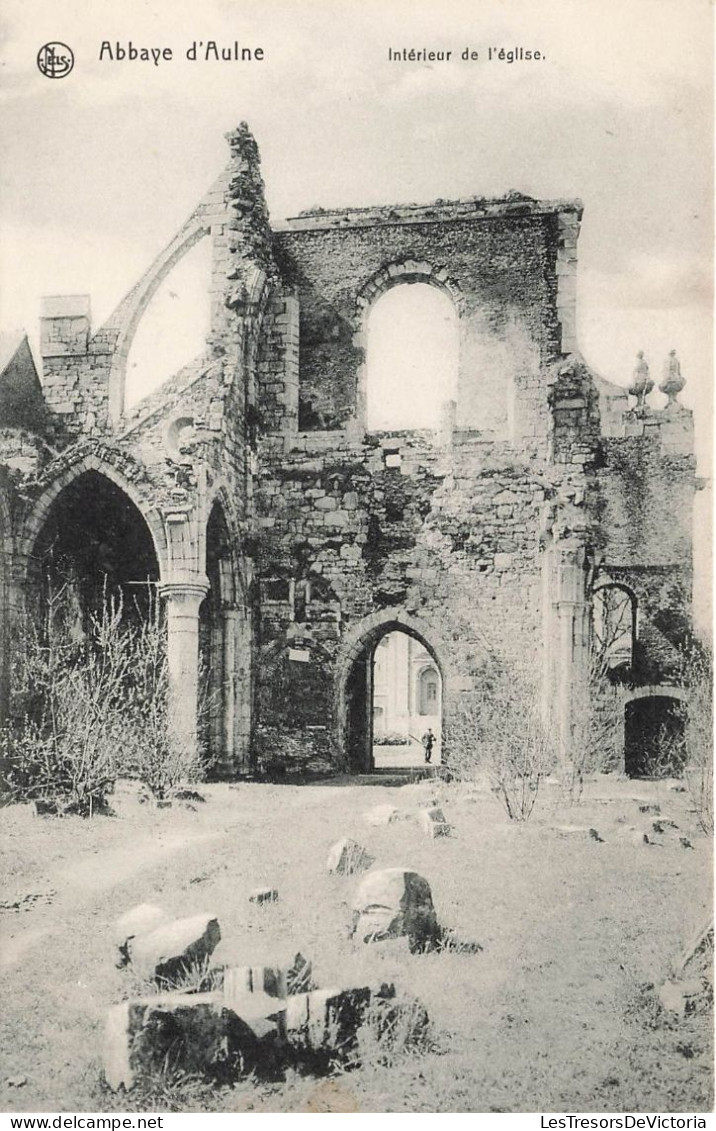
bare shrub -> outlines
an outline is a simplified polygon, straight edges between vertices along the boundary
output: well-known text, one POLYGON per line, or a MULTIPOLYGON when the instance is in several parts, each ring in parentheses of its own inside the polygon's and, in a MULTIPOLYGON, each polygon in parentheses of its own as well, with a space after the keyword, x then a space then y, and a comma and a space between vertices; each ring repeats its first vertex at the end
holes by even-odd
POLYGON ((623 751, 623 711, 617 686, 610 680, 604 656, 593 652, 587 681, 576 687, 572 702, 572 724, 570 738, 570 749, 566 751, 560 771, 563 798, 570 804, 576 804, 581 800, 585 779, 590 775, 612 771, 621 767, 623 751))
POLYGON ((120 767, 123 730, 121 706, 132 660, 126 636, 121 630, 122 616, 121 601, 105 600, 101 613, 90 618, 89 633, 78 636, 69 629, 70 618, 64 615, 65 591, 63 587, 49 599, 44 622, 25 621, 12 650, 15 711, 2 735, 3 757, 7 790, 12 799, 52 798, 59 811, 73 811, 86 816, 104 806, 120 767))
POLYGON ((13 710, 9 723, 0 734, 6 792, 12 800, 50 800, 57 811, 89 815, 107 807, 107 797, 119 775, 138 777, 159 799, 183 781, 195 781, 203 776, 202 760, 194 748, 185 748, 172 736, 169 726, 169 686, 165 628, 159 607, 153 604, 147 618, 126 617, 121 596, 104 595, 100 611, 89 615, 85 628, 78 630, 67 586, 62 586, 50 595, 41 621, 28 616, 13 641, 13 710))
POLYGON ((523 821, 529 818, 536 803, 540 783, 555 763, 555 746, 541 709, 541 698, 536 676, 515 660, 493 655, 487 678, 479 696, 463 701, 447 727, 446 742, 450 771, 458 777, 469 781, 486 774, 494 793, 498 796, 511 820, 523 821))

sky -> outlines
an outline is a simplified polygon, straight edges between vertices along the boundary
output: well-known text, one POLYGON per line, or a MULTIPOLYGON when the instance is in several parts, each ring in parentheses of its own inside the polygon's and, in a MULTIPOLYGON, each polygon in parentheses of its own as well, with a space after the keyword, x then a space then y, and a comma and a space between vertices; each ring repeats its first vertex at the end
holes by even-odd
POLYGON ((2 326, 26 329, 35 341, 41 294, 90 293, 97 327, 173 235, 227 161, 225 133, 246 119, 259 142, 271 216, 277 221, 312 206, 362 205, 501 194, 512 188, 536 197, 580 197, 586 206, 579 246, 578 337, 585 359, 610 380, 628 384, 638 348, 644 350, 658 384, 668 349, 676 348, 688 383, 682 400, 695 408, 701 469, 709 469, 712 371, 712 158, 712 15, 709 0, 330 0, 204 0, 21 0, 4 0, 0 73, 3 122, 0 189, 2 326), (36 67, 37 50, 48 41, 66 42, 76 55, 73 72, 64 79, 48 80, 36 67), (263 61, 187 61, 186 47, 206 41, 264 50, 263 61), (127 47, 172 47, 172 62, 99 61, 102 41, 127 47), (389 62, 388 50, 452 50, 450 62, 389 62), (487 61, 489 47, 538 49, 545 58, 528 62, 487 61), (463 49, 478 52, 478 61, 462 61, 463 49))

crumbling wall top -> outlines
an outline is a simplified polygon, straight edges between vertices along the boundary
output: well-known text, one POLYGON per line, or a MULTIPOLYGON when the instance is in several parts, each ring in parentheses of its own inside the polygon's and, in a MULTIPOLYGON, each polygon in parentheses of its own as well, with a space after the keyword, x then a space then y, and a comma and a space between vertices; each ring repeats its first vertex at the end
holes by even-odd
POLYGON ((439 199, 431 203, 324 209, 319 207, 306 210, 274 226, 275 231, 310 230, 341 227, 372 227, 392 225, 439 223, 469 219, 498 219, 574 213, 578 222, 583 214, 583 202, 577 198, 538 200, 516 192, 510 192, 498 198, 473 197, 451 201, 439 199))

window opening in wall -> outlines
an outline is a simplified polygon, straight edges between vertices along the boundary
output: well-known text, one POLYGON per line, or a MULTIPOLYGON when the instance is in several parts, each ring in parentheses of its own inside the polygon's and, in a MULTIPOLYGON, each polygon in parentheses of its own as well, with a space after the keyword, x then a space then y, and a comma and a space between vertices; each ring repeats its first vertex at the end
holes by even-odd
POLYGON ((609 671, 622 667, 632 667, 637 623, 636 601, 631 591, 616 585, 605 585, 595 590, 593 595, 592 616, 595 651, 601 662, 609 671))
POLYGON ((288 602, 290 598, 290 584, 289 580, 277 578, 270 578, 263 581, 263 595, 264 599, 270 602, 288 602))
POLYGON ((370 310, 367 321, 366 372, 366 422, 368 430, 438 428, 442 406, 447 401, 456 399, 458 359, 458 323, 456 310, 450 298, 435 286, 422 283, 396 285, 378 298, 370 310))
POLYGON ((655 778, 678 777, 683 773, 686 751, 686 704, 668 695, 657 695, 632 700, 625 705, 625 773, 632 778, 655 778))
POLYGON ((401 468, 401 452, 397 449, 384 449, 384 462, 386 468, 401 468))
POLYGON ((124 396, 125 411, 155 391, 185 366, 204 353, 210 321, 211 240, 205 236, 178 261, 159 285, 142 316, 131 344, 127 360, 124 396))

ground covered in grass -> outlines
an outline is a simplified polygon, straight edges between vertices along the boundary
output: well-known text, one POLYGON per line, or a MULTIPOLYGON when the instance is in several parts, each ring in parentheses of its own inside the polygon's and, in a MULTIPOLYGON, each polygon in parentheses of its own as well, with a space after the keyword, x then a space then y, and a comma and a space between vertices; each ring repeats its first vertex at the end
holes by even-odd
POLYGON ((688 795, 668 783, 631 782, 604 776, 590 783, 580 806, 564 807, 556 787, 547 785, 528 824, 511 823, 489 789, 439 783, 364 786, 350 781, 308 786, 250 784, 201 786, 205 801, 158 810, 125 798, 117 817, 37 818, 23 805, 3 810, 4 877, 0 925, 2 992, 1 1110, 128 1111, 146 1110, 436 1112, 543 1111, 697 1112, 711 1109, 711 1018, 704 1009, 679 1020, 660 1008, 655 991, 669 974, 669 965, 711 909, 711 844, 698 830, 688 795), (156 902, 178 916, 207 911, 217 914, 223 935, 215 958, 242 964, 266 964, 299 951, 313 960, 315 981, 322 987, 394 981, 399 991, 422 1000, 432 1020, 431 1036, 420 1050, 391 1049, 365 1034, 362 1067, 322 1080, 293 1076, 280 1084, 211 1089, 195 1079, 167 1078, 146 1091, 114 1096, 101 1080, 101 1040, 108 1006, 140 990, 130 971, 115 970, 110 936, 113 920, 138 902, 156 902), (452 930, 456 945, 437 953, 411 955, 401 944, 355 945, 349 937, 350 903, 359 878, 329 875, 324 866, 329 845, 346 834, 366 845, 380 867, 407 866, 428 878, 441 925, 452 930), (429 840, 409 815, 435 795, 455 831, 450 839, 429 840), (650 803, 677 826, 658 844, 642 844, 632 830, 648 830, 655 815, 640 811, 650 803), (363 822, 364 811, 382 802, 395 805, 409 818, 377 829, 363 822), (280 902, 262 907, 248 902, 249 891, 264 884, 279 889, 280 902))

